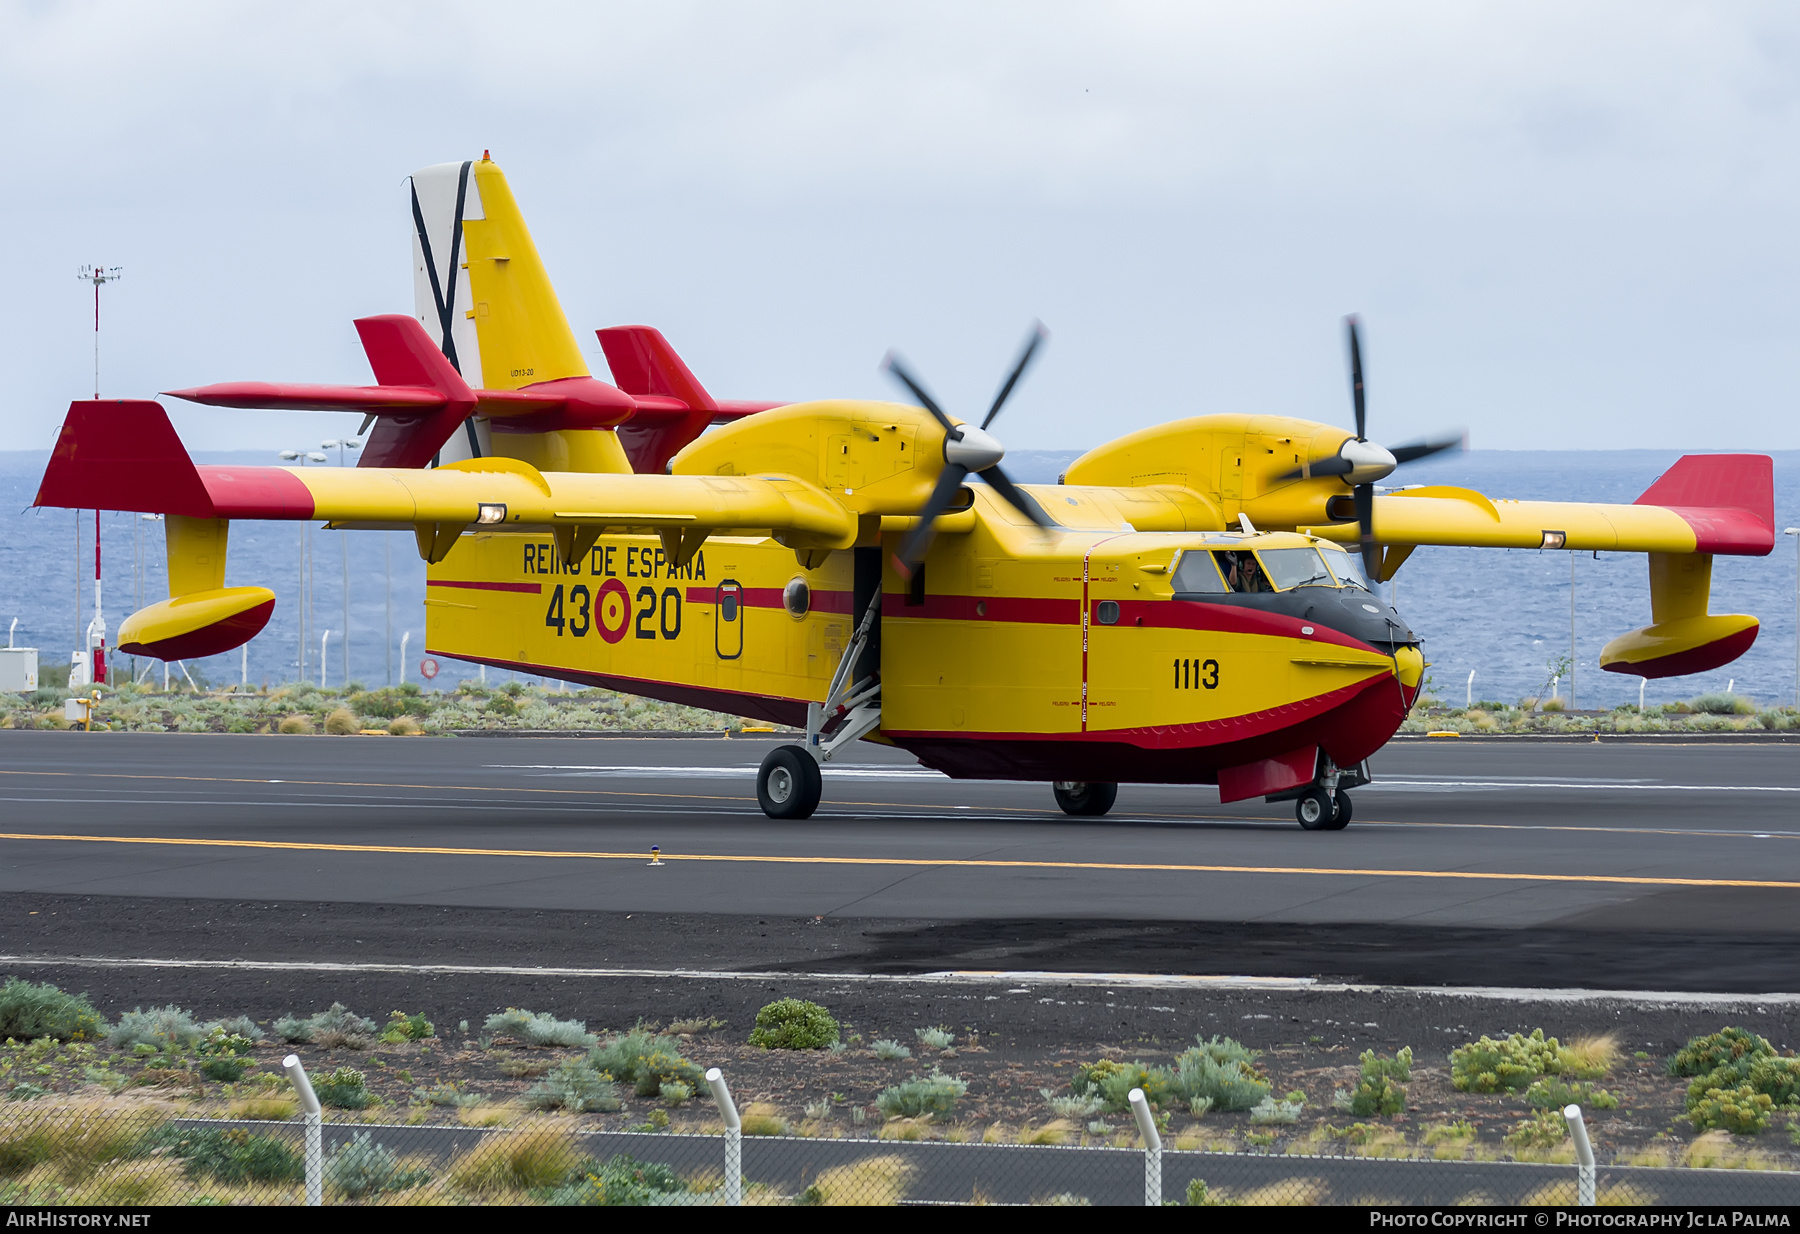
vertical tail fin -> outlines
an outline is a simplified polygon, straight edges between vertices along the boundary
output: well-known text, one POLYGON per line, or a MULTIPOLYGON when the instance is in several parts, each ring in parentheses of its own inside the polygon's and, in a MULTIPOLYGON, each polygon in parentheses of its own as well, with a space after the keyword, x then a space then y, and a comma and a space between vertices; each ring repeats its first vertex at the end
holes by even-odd
POLYGON ((688 410, 635 420, 619 427, 618 437, 637 472, 663 473, 672 457, 706 430, 719 407, 660 332, 649 326, 626 326, 601 329, 597 332, 616 386, 627 394, 672 399, 684 404, 688 410))
POLYGON ((485 156, 481 160, 437 165, 415 172, 412 178, 416 314, 470 387, 509 390, 569 377, 589 376, 588 369, 501 168, 485 156))

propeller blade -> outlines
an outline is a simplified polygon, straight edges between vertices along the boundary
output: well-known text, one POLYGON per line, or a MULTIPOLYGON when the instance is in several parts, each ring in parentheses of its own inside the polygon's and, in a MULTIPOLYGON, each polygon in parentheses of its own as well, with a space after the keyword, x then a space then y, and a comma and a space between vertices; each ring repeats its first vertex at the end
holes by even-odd
POLYGON ((908 371, 897 354, 890 351, 883 361, 882 367, 897 380, 936 418, 948 434, 955 431, 953 424, 946 414, 908 371))
POLYGON ((1467 449, 1467 433, 1463 432, 1455 436, 1436 439, 1395 447, 1390 450, 1398 465, 1450 450, 1460 451, 1467 449))
POLYGON ((1359 320, 1354 314, 1346 318, 1350 355, 1355 424, 1358 441, 1366 441, 1366 408, 1359 338, 1359 320))
POLYGON ((1047 331, 1040 321, 1034 321, 1030 335, 1011 371, 995 398, 980 426, 985 431, 994 420, 1011 393, 1014 387, 1033 359, 1035 352, 1047 337, 1047 331))
POLYGON ((907 535, 894 557, 895 568, 904 577, 910 580, 915 566, 923 559, 935 535, 935 520, 948 506, 968 474, 967 469, 958 464, 947 463, 924 508, 920 513, 920 521, 907 535))
POLYGON ((1289 480, 1305 478, 1309 475, 1313 477, 1349 474, 1354 469, 1354 463, 1340 456, 1332 456, 1310 464, 1306 467, 1294 469, 1277 477, 1278 480, 1289 480))
POLYGON ((1380 550, 1374 539, 1373 510, 1374 491, 1372 483, 1354 486, 1353 495, 1360 535, 1360 547, 1366 574, 1371 583, 1379 581, 1380 573, 1380 550))
POLYGON ((978 473, 999 495, 1016 509, 1040 527, 1049 528, 1057 525, 1034 499, 1016 486, 996 464, 978 473))

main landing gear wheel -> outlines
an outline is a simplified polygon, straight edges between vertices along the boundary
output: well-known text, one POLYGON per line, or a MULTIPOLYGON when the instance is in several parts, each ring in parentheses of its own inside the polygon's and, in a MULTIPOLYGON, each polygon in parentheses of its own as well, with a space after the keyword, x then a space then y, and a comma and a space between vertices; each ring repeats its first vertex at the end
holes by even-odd
POLYGON ((822 794, 822 778, 819 765, 804 748, 796 745, 785 745, 776 748, 766 755, 759 769, 757 780, 757 794, 760 807, 768 817, 780 819, 806 819, 813 814, 820 802, 822 794))
POLYGON ((1337 809, 1331 797, 1321 788, 1314 786, 1296 800, 1296 817, 1302 828, 1309 830, 1334 830, 1340 825, 1337 821, 1337 809))
POLYGON ((1113 783, 1056 782, 1052 786, 1056 802, 1065 813, 1074 816, 1101 816, 1107 814, 1116 801, 1118 785, 1113 783))

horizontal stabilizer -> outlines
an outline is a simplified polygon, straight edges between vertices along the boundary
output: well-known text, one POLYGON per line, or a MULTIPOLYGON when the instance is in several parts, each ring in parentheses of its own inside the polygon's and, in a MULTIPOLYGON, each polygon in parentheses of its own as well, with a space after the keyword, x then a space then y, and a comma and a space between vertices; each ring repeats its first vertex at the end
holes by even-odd
POLYGON ((361 387, 291 383, 237 382, 166 392, 173 396, 205 405, 257 409, 347 411, 378 418, 358 465, 372 467, 425 467, 476 406, 475 394, 414 317, 392 314, 356 319, 355 324, 378 385, 361 387))
POLYGON ((45 507, 94 508, 212 517, 214 506, 197 469, 160 404, 147 400, 72 401, 33 505, 45 507))
POLYGON ((636 401, 637 411, 630 422, 618 428, 619 439, 637 473, 661 473, 674 455, 701 435, 713 423, 736 419, 787 404, 741 400, 718 400, 709 394, 660 332, 650 326, 634 325, 599 329, 597 333, 617 387, 636 401))
POLYGON ((1763 455, 1717 454, 1683 456, 1633 503, 1671 509, 1694 529, 1697 553, 1765 554, 1774 548, 1774 522, 1772 459, 1763 455))

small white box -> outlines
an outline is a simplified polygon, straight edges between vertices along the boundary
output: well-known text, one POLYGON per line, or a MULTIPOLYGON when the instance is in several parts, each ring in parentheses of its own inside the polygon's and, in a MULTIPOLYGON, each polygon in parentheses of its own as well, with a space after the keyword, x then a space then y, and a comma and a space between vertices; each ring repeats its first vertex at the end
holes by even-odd
POLYGON ((8 648, 0 648, 0 692, 27 693, 38 689, 38 651, 34 648, 8 648))
POLYGON ((90 699, 65 699, 65 719, 72 724, 85 724, 90 718, 90 699))

